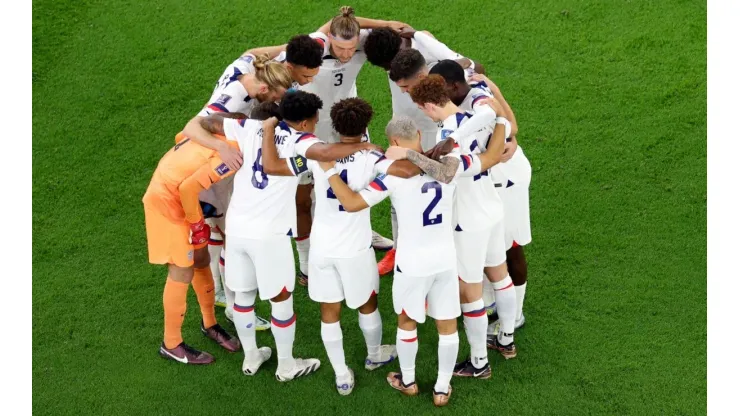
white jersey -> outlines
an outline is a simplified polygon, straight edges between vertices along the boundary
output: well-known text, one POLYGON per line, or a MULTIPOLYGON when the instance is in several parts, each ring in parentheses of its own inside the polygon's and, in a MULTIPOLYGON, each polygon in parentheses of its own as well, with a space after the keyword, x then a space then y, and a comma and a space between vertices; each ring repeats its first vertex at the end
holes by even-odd
MULTIPOLYGON (((492 181, 488 178, 489 172, 485 171, 472 177, 463 177, 458 179, 458 188, 455 203, 455 230, 460 231, 472 231, 491 228, 503 219, 503 203, 498 194, 492 181)), ((470 136, 459 138, 455 141, 462 154, 480 154, 482 149, 488 142, 492 133, 491 128, 486 128, 470 136)), ((437 137, 438 142, 443 140, 450 134, 471 119, 472 113, 454 113, 443 121, 437 137)))
MULTIPOLYGON (((329 184, 328 179, 324 171, 316 161, 308 160, 308 168, 313 174, 315 183, 314 187, 316 204, 311 234, 311 254, 321 257, 342 258, 356 257, 359 253, 371 246, 372 234, 371 230, 370 209, 352 213, 346 212, 336 197, 329 184)), ((374 151, 360 151, 336 161, 335 169, 342 180, 353 190, 357 192, 365 188, 376 176, 376 163, 385 158, 381 153, 374 151)))
POLYGON ((343 99, 356 96, 356 81, 359 73, 367 58, 363 50, 365 41, 370 31, 362 29, 360 32, 357 50, 349 62, 342 63, 331 55, 329 38, 323 33, 316 32, 309 35, 324 46, 324 57, 318 73, 313 79, 311 83, 301 86, 300 89, 318 95, 324 104, 319 113, 319 121, 329 121, 331 108, 333 104, 343 99))
POLYGON ((204 117, 217 112, 241 112, 248 116, 254 106, 258 104, 257 100, 250 97, 245 87, 237 78, 245 74, 250 74, 255 72, 254 63, 255 57, 249 53, 240 57, 227 67, 219 79, 208 102, 198 115, 204 117))
MULTIPOLYGON (((422 134, 422 146, 424 151, 429 150, 434 144, 434 138, 437 131, 437 123, 423 113, 411 99, 409 94, 402 92, 400 88, 389 77, 389 82, 391 93, 393 114, 407 116, 413 119, 422 134)), ((424 57, 429 69, 439 61, 447 59, 455 60, 463 58, 463 56, 449 49, 445 44, 422 32, 416 32, 413 39, 411 39, 411 47, 419 51, 424 57)))
MULTIPOLYGON (((396 259, 396 270, 411 276, 424 277, 456 268, 456 255, 453 234, 454 225, 453 212, 454 197, 456 185, 454 180, 449 184, 441 183, 426 175, 422 174, 406 179, 381 174, 376 178, 360 193, 369 206, 373 206, 389 196, 396 211, 399 224, 396 259)), ((456 176, 470 175, 480 173, 480 161, 476 156, 466 155, 451 155, 450 157, 459 157, 461 161, 456 176)), ((378 163, 378 171, 386 171, 393 161, 384 160, 378 163)))
POLYGON ((234 188, 226 219, 227 235, 251 239, 271 238, 277 235, 286 235, 293 236, 296 231, 295 193, 299 180, 298 176, 307 172, 305 152, 311 145, 320 142, 313 134, 296 131, 283 122, 276 127, 274 140, 280 157, 284 159, 294 176, 271 176, 264 174, 262 163, 262 121, 246 120, 224 119, 224 131, 227 139, 237 141, 242 152, 245 164, 234 176, 234 188))

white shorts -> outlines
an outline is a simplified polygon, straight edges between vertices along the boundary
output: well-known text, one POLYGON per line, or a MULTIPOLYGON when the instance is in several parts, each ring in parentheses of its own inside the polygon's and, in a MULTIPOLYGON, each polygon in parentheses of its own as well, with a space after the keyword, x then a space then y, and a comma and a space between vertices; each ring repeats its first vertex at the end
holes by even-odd
POLYGON ((507 179, 498 184, 496 188, 504 204, 506 250, 510 249, 515 244, 522 246, 530 243, 532 239, 531 232, 529 201, 529 187, 531 180, 531 164, 519 146, 513 156, 508 162, 498 165, 501 172, 507 179))
POLYGON ((295 284, 295 267, 291 242, 291 238, 287 236, 279 236, 262 239, 247 239, 229 235, 226 247, 226 260, 225 269, 227 286, 235 292, 248 292, 258 289, 261 300, 272 299, 283 291, 293 292, 295 284))
POLYGON ((362 251, 352 258, 332 258, 315 256, 313 249, 309 253, 309 273, 308 288, 310 297, 314 302, 329 303, 337 303, 345 300, 348 308, 355 309, 365 304, 373 294, 379 293, 379 278, 374 250, 371 248, 362 251))
POLYGON ((483 279, 483 271, 484 267, 493 267, 502 264, 506 261, 506 253, 503 221, 499 221, 494 227, 481 231, 458 231, 454 232, 454 238, 457 257, 457 270, 459 278, 466 283, 480 283, 483 279))
POLYGON ((393 280, 392 293, 394 309, 397 315, 404 313, 418 323, 424 323, 427 315, 436 320, 443 320, 454 319, 460 316, 459 285, 456 270, 452 269, 447 271, 424 277, 413 277, 396 270, 393 280), (424 310, 428 304, 428 311, 424 310))

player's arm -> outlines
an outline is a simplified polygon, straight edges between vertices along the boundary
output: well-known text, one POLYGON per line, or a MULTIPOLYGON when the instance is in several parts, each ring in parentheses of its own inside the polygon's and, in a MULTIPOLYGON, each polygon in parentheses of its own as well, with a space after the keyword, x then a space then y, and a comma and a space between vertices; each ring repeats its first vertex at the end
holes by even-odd
POLYGON ((403 178, 410 178, 418 175, 422 173, 422 169, 410 161, 408 160, 393 160, 385 170, 381 172, 392 176, 403 178))
POLYGON ((296 149, 297 153, 309 159, 321 162, 328 162, 333 161, 347 157, 361 150, 375 150, 382 151, 379 147, 369 142, 353 143, 344 143, 328 144, 317 140, 315 142, 307 144, 306 147, 300 142, 296 144, 296 149))
MULTIPOLYGON (((372 19, 360 17, 356 17, 361 29, 375 29, 383 27, 389 27, 395 31, 399 32, 405 27, 409 27, 406 23, 395 21, 388 21, 376 19, 372 19)), ((320 27, 317 31, 329 35, 332 20, 331 19, 320 27)))
POLYGON ((263 121, 262 148, 262 164, 264 173, 269 175, 278 176, 296 176, 308 169, 305 161, 302 157, 283 159, 280 158, 274 141, 275 129, 278 122, 275 116, 263 121))
POLYGON ((359 193, 353 191, 340 177, 334 168, 334 161, 328 162, 320 162, 319 164, 326 174, 327 178, 332 190, 346 212, 357 212, 369 207, 368 203, 365 200, 359 193))
MULTIPOLYGON (((498 86, 494 83, 486 76, 481 73, 475 74, 471 79, 477 82, 483 81, 492 92, 494 96, 502 106, 504 114, 511 124, 511 135, 514 136, 518 133, 518 125, 513 110, 506 100, 498 86)), ((476 71, 477 73, 477 66, 476 71)))
POLYGON ((193 118, 188 122, 183 130, 183 134, 193 140, 200 145, 216 151, 227 166, 232 170, 237 170, 242 165, 243 161, 242 155, 238 148, 234 148, 214 135, 219 134, 223 135, 223 118, 246 118, 245 114, 239 113, 220 112, 204 117, 200 115, 193 118))
POLYGON ((395 160, 407 160, 420 168, 422 171, 438 181, 446 184, 450 183, 454 178, 458 169, 460 159, 456 157, 442 157, 440 161, 434 160, 424 155, 413 150, 394 146, 391 146, 386 153, 387 158, 395 160))
POLYGON ((496 120, 496 124, 488 144, 485 152, 477 155, 480 160, 481 167, 481 171, 485 171, 489 169, 500 162, 502 158, 505 145, 505 140, 511 128, 510 123, 504 117, 498 117, 496 120))
POLYGON ((281 45, 271 46, 254 48, 247 50, 242 56, 251 54, 251 55, 255 56, 268 55, 269 59, 273 59, 285 50, 288 44, 283 44, 281 45))
POLYGON ((494 97, 484 99, 484 101, 489 105, 482 105, 475 107, 475 114, 465 123, 459 128, 449 135, 448 137, 457 141, 458 139, 467 137, 474 134, 478 131, 490 126, 491 127, 496 123, 497 114, 503 114, 503 108, 494 97))

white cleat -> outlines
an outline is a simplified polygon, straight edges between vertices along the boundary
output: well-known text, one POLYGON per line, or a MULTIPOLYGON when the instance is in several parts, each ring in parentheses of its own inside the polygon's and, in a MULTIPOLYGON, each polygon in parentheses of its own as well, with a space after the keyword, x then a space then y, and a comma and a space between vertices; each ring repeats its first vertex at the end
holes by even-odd
POLYGON ((372 231, 372 245, 375 250, 383 251, 387 251, 393 248, 393 244, 394 244, 393 240, 386 238, 374 231, 372 231))
POLYGON ((372 371, 395 360, 397 356, 396 348, 395 345, 381 345, 380 350, 380 359, 376 361, 370 359, 368 356, 365 361, 365 370, 372 371))
MULTIPOLYGON (((500 322, 501 321, 497 320, 492 323, 488 325, 487 334, 493 336, 497 336, 500 329, 500 322)), ((522 314, 521 318, 515 321, 515 330, 519 329, 524 326, 525 322, 525 318, 523 314, 522 314)))
POLYGON ((291 370, 285 371, 277 370, 275 374, 278 381, 284 382, 293 380, 296 378, 305 376, 314 372, 320 367, 320 361, 317 359, 307 359, 295 358, 295 365, 291 370))
POLYGON ((257 315, 255 315, 255 330, 258 331, 265 331, 270 329, 271 325, 269 321, 264 319, 257 315))
POLYGON ((226 308, 226 297, 223 291, 215 293, 215 306, 222 307, 226 308))
POLYGON ((349 371, 349 375, 342 378, 336 378, 336 382, 335 380, 337 390, 340 395, 345 396, 349 395, 353 390, 355 384, 355 380, 354 373, 352 369, 348 369, 349 371))
POLYGON ((269 360, 272 354, 271 348, 267 347, 259 347, 256 353, 257 357, 256 362, 250 363, 248 361, 248 357, 245 356, 242 367, 243 374, 250 376, 256 374, 256 373, 263 363, 269 360))

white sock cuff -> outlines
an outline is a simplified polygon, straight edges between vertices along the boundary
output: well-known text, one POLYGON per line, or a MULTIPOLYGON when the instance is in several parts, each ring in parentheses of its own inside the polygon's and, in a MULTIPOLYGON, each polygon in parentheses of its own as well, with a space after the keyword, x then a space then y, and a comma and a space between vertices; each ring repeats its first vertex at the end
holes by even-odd
POLYGON ((459 337, 458 332, 456 332, 452 334, 444 335, 440 334, 439 337, 439 344, 442 345, 448 345, 459 344, 459 337))
POLYGON ((494 291, 495 290, 502 290, 508 288, 509 286, 513 286, 513 282, 509 275, 507 275, 504 279, 498 282, 493 282, 494 291))
POLYGON ((280 302, 276 302, 270 301, 271 305, 271 311, 272 317, 278 320, 282 321, 287 320, 293 317, 294 313, 293 308, 293 296, 291 296, 284 301, 280 302))
POLYGON ((415 329, 410 331, 404 330, 400 328, 397 328, 397 339, 401 341, 410 342, 408 343, 417 341, 417 330, 415 329))
POLYGON ((335 341, 342 340, 343 336, 340 324, 340 322, 331 323, 327 323, 321 322, 321 334, 322 340, 327 341, 335 341))
POLYGON ((358 312, 358 321, 360 328, 374 328, 378 326, 382 325, 381 316, 377 308, 375 311, 369 314, 363 314, 360 312, 358 312))
POLYGON ((482 298, 470 303, 461 304, 461 310, 463 313, 475 311, 480 310, 484 308, 484 302, 482 298))

